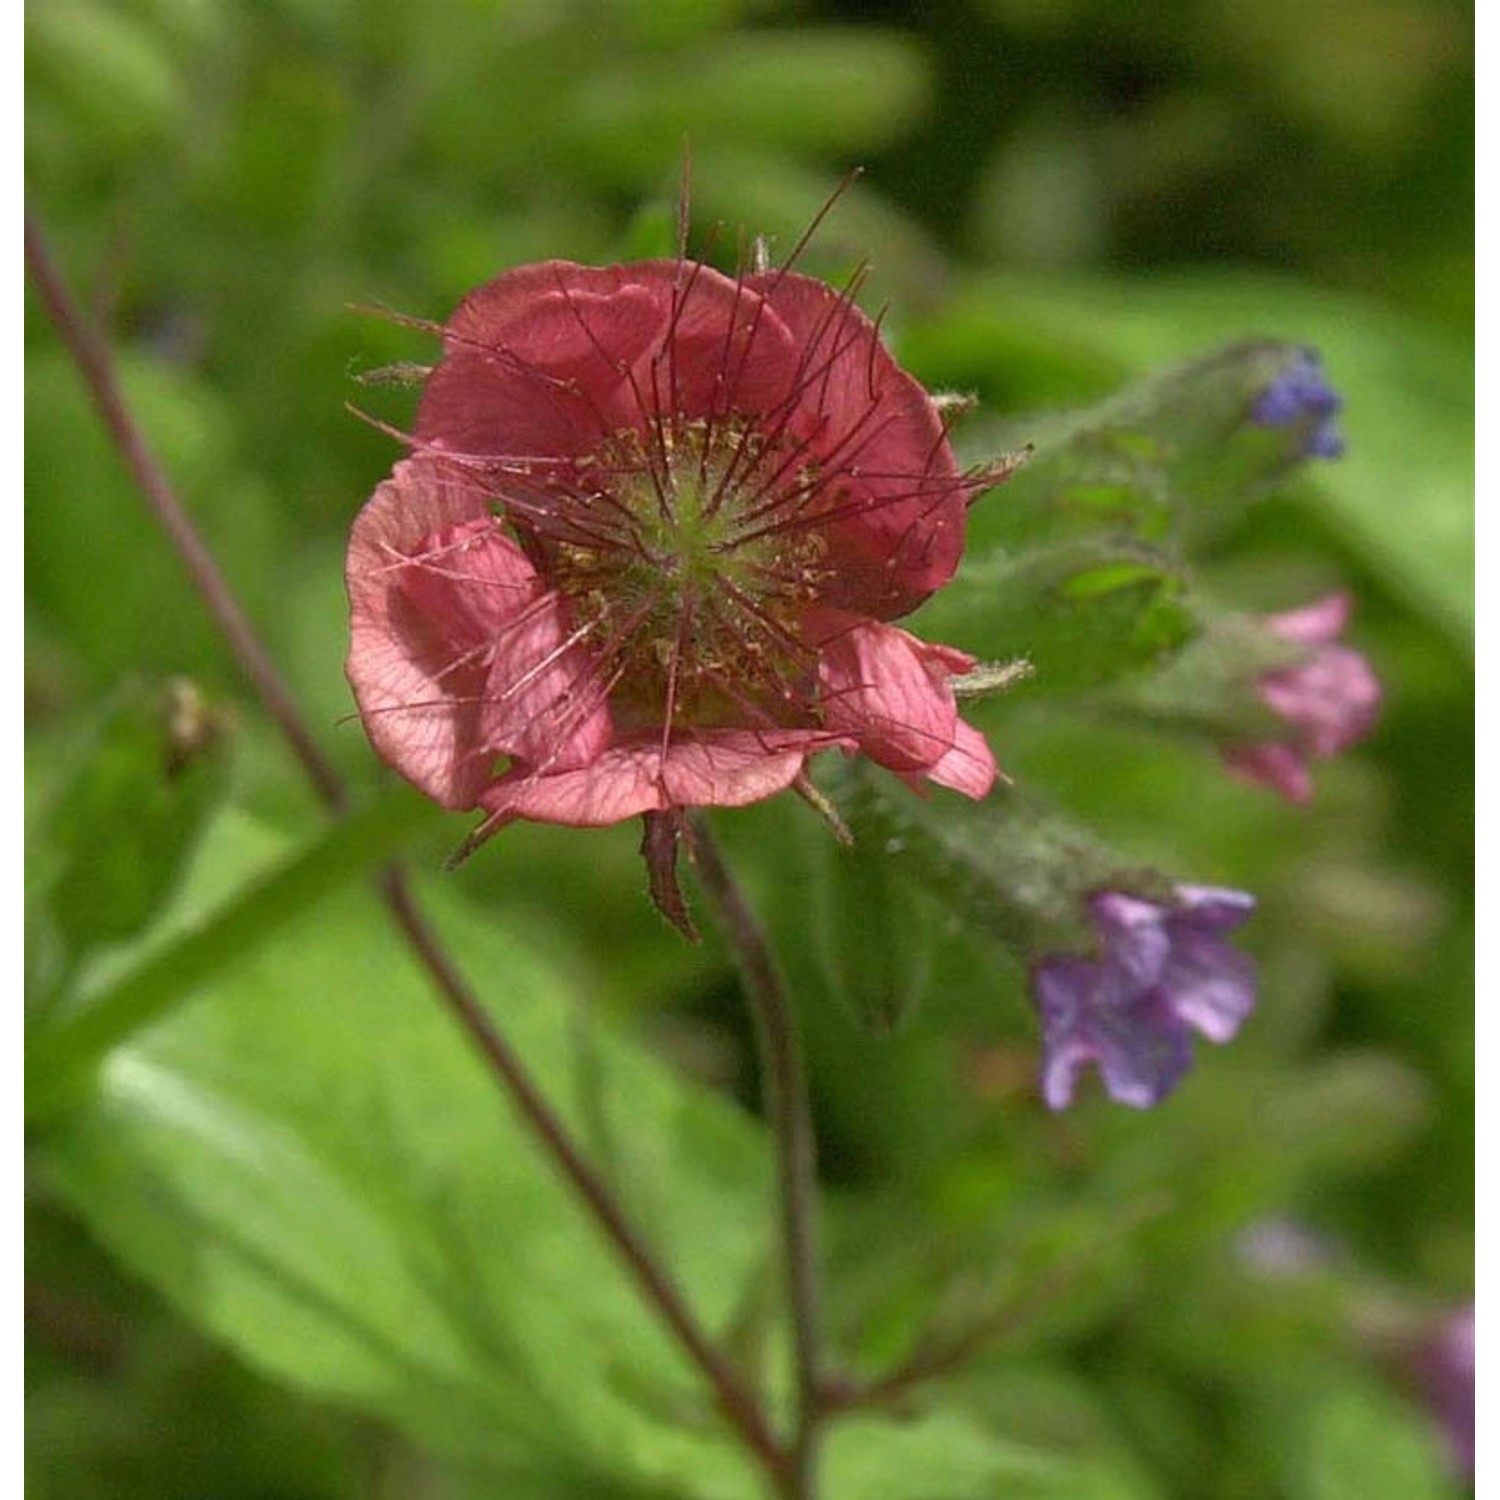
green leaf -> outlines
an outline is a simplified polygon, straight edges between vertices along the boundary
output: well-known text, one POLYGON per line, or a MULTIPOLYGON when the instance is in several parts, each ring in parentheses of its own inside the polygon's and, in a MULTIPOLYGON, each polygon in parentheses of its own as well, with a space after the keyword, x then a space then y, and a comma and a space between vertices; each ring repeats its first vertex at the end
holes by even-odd
POLYGON ((1091 706, 1115 720, 1207 739, 1222 744, 1274 739, 1285 732, 1285 724, 1267 708, 1254 690, 1260 675, 1298 663, 1307 651, 1270 633, 1255 616, 1239 614, 1211 615, 1205 608, 1203 628, 1188 645, 1151 677, 1120 683, 1091 706))
POLYGON ((1083 693, 1158 669, 1198 634, 1198 621, 1181 598, 1184 582, 1180 559, 1200 537, 1276 487, 1300 466, 1306 432, 1258 427, 1249 417, 1258 396, 1301 353, 1295 345, 1259 341, 1237 344, 1139 381, 1089 409, 973 430, 962 439, 967 452, 992 455, 1024 439, 1035 446, 1031 460, 978 503, 971 515, 968 550, 954 581, 931 600, 919 617, 918 630, 989 657, 1026 657, 1036 669, 1028 693, 1083 693))
POLYGON ((166 135, 187 113, 187 93, 162 38, 149 25, 129 15, 121 6, 73 0, 67 5, 43 4, 31 8, 26 15, 27 75, 65 105, 72 119, 97 133, 112 146, 132 147, 166 135))
POLYGON ((1061 1457, 992 1433, 962 1414, 934 1409, 899 1423, 862 1416, 843 1419, 830 1430, 825 1463, 825 1492, 842 1500, 990 1500, 998 1495, 1010 1500, 1138 1500, 1146 1493, 1133 1479, 1102 1464, 1061 1457))
MULTIPOLYGON (((565 1480, 596 1494, 638 1483, 660 1492, 749 1500, 759 1492, 701 1385, 534 1142, 367 893, 333 892, 164 1020, 109 1055, 95 1096, 43 1138, 40 1164, 105 1245, 176 1305, 264 1370, 320 1396, 374 1410, 429 1447, 490 1475, 492 1488, 565 1480)), ((724 1327, 760 1265, 768 1173, 755 1132, 739 1114, 578 1017, 579 998, 559 967, 503 919, 434 889, 422 899, 543 1087, 610 1175, 710 1329, 724 1327)), ((187 900, 233 885, 277 852, 278 842, 238 815, 214 828, 187 900)))
POLYGON ((1328 1391, 1310 1415, 1305 1466, 1291 1493, 1294 1500, 1442 1500, 1455 1494, 1457 1487, 1445 1476, 1435 1432, 1412 1411, 1374 1388, 1347 1386, 1328 1391))
POLYGON ((644 59, 638 56, 588 72, 556 120, 585 153, 581 166, 655 177, 662 170, 664 141, 676 142, 689 133, 696 152, 698 145, 817 147, 824 150, 865 148, 889 139, 920 107, 927 91, 927 72, 920 55, 905 37, 866 29, 823 27, 749 32, 696 44, 691 49, 644 59))
POLYGON ((1027 694, 1094 690, 1156 668, 1193 637, 1197 627, 1194 616, 1180 600, 1181 578, 1172 561, 1147 548, 1078 541, 1023 551, 1011 556, 994 553, 963 563, 955 580, 925 606, 914 628, 925 637, 953 642, 987 659, 1025 658, 1035 670, 1022 689, 1027 694))
POLYGON ((87 986, 62 1017, 41 1023, 28 1043, 28 1109, 38 1116, 68 1099, 110 1048, 141 1027, 158 1020, 195 991, 221 977, 235 963, 347 881, 371 872, 422 824, 435 816, 431 805, 403 786, 378 802, 333 825, 326 833, 262 878, 248 882, 234 896, 160 945, 113 984, 87 986))
POLYGON ((163 688, 135 684, 123 690, 107 712, 85 762, 59 792, 42 834, 56 870, 46 897, 53 921, 75 963, 96 947, 125 940, 144 928, 170 893, 204 825, 226 791, 227 759, 219 721, 203 704, 192 684, 179 679, 163 688))
MULTIPOLYGON (((202 604, 124 469, 63 351, 51 346, 27 359, 26 462, 26 555, 28 597, 41 622, 67 638, 91 681, 110 691, 127 672, 229 679, 226 649, 205 623, 202 604)), ((120 360, 121 380, 133 415, 248 610, 275 625, 281 576, 273 496, 234 467, 235 417, 223 398, 189 373, 148 357, 126 354, 120 360)))

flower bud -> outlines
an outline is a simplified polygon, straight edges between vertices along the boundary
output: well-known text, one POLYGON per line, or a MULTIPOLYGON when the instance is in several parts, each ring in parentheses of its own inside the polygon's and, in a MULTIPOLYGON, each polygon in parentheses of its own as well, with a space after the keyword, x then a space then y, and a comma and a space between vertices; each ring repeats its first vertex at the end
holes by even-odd
POLYGON ((1318 351, 1305 347, 1266 387, 1252 408, 1251 419, 1259 426, 1280 428, 1305 427, 1304 456, 1331 459, 1341 457, 1346 447, 1336 418, 1344 405, 1341 396, 1328 384, 1318 351))
POLYGON ((1294 803, 1306 803, 1312 796, 1310 761, 1331 759, 1366 736, 1375 724, 1381 701, 1381 685, 1364 655, 1337 642, 1352 611, 1348 594, 1333 594, 1296 610, 1264 617, 1261 623, 1270 636, 1307 649, 1301 661, 1264 672, 1256 681, 1255 692, 1265 707, 1284 724, 1279 738, 1230 746, 1224 753, 1226 763, 1242 778, 1268 787, 1294 803))

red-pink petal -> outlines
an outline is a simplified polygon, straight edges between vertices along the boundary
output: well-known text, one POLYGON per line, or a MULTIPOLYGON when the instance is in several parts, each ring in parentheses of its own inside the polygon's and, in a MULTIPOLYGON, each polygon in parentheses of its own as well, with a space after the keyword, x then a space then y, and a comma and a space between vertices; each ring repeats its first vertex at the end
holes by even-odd
POLYGON ((839 737, 808 730, 716 730, 672 740, 664 756, 659 739, 634 738, 614 745, 587 768, 543 775, 514 770, 486 790, 479 802, 502 822, 518 818, 576 826, 606 826, 645 812, 692 806, 741 806, 761 800, 787 788, 804 766, 808 753, 840 744, 839 737))
POLYGON ((881 342, 878 329, 851 301, 820 281, 788 272, 773 272, 748 279, 790 331, 800 351, 794 379, 795 405, 789 434, 806 445, 810 457, 837 479, 828 533, 842 560, 837 591, 826 602, 885 620, 906 613, 953 577, 964 545, 967 495, 941 420, 923 387, 896 364, 881 342))
POLYGON ((611 717, 597 664, 587 648, 583 632, 572 629, 561 597, 550 592, 536 601, 517 618, 493 632, 488 648, 491 663, 479 721, 479 733, 490 751, 509 755, 532 768, 566 771, 590 764, 609 746, 612 732, 611 717))
POLYGON ((729 416, 764 417, 774 413, 788 396, 797 360, 797 348, 787 327, 761 296, 743 280, 732 280, 710 267, 695 263, 649 262, 631 268, 633 275, 657 278, 666 290, 671 315, 663 324, 661 344, 636 373, 636 385, 648 397, 647 414, 695 422, 729 416))
POLYGON ((1000 773, 992 751, 983 735, 960 718, 955 721, 953 745, 936 763, 925 771, 925 778, 978 801, 987 796, 1000 773))
POLYGON ((1359 652, 1338 642, 1352 610, 1352 598, 1341 591, 1294 610, 1264 617, 1261 623, 1270 635, 1303 647, 1300 661, 1262 673, 1255 684, 1258 697, 1287 726, 1278 741, 1227 747, 1225 761, 1241 778, 1269 787, 1294 803, 1306 803, 1313 794, 1308 762, 1332 758, 1364 738, 1375 725, 1382 702, 1382 687, 1368 660, 1359 652))
MULTIPOLYGON (((822 636, 819 647, 819 695, 825 726, 856 740, 865 755, 899 773, 918 773, 977 798, 987 794, 995 778, 996 766, 981 736, 959 721, 950 681, 954 669, 965 670, 973 660, 946 647, 933 647, 895 627, 871 621, 852 620, 822 636)), ((810 621, 817 631, 828 631, 839 619, 835 611, 818 611, 810 621)))
POLYGON ((567 459, 593 452, 610 433, 638 425, 638 406, 629 381, 634 367, 659 341, 668 320, 669 288, 658 276, 643 282, 631 279, 627 267, 598 269, 552 260, 510 271, 470 293, 447 323, 444 357, 427 381, 416 422, 416 438, 441 450, 517 464, 528 458, 567 459))
MULTIPOLYGON (((474 754, 484 670, 478 663, 454 668, 455 651, 441 633, 427 630, 401 584, 414 571, 407 558, 424 550, 425 538, 484 520, 484 507, 471 490, 430 464, 401 463, 361 511, 352 532, 346 575, 352 615, 351 645, 346 667, 364 725, 378 753, 443 806, 470 807, 490 775, 487 762, 474 754)), ((516 576, 524 604, 535 590, 530 565, 519 557, 516 576)))
POLYGON ((546 592, 529 561, 491 516, 474 516, 473 492, 430 462, 404 462, 378 490, 355 523, 347 574, 353 625, 347 671, 368 735, 383 758, 436 801, 454 808, 473 807, 500 753, 563 765, 581 765, 604 749, 609 737, 608 707, 587 691, 594 669, 582 646, 568 643, 565 613, 558 598, 546 592))
POLYGON ((1363 739, 1372 730, 1378 718, 1382 695, 1380 683, 1364 655, 1347 647, 1326 645, 1315 648, 1303 663, 1264 674, 1257 687, 1263 702, 1296 729, 1303 747, 1315 758, 1329 759, 1363 739))
POLYGON ((617 431, 647 432, 656 416, 697 422, 711 415, 764 413, 785 396, 797 358, 790 334, 758 294, 707 266, 662 260, 598 269, 555 260, 509 272, 469 294, 446 326, 445 359, 429 379, 417 420, 417 438, 449 451, 496 458, 584 456, 617 431))

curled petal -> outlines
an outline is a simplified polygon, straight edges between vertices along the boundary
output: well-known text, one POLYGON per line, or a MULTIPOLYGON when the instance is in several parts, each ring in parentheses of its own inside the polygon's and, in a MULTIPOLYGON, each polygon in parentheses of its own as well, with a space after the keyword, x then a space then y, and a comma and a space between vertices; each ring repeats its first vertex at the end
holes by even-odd
POLYGON ((1214 936, 1188 929, 1177 932, 1161 981, 1162 989, 1172 997, 1177 1015, 1210 1040, 1221 1044, 1232 1039, 1254 1007, 1256 988, 1255 968, 1250 958, 1214 936))
POLYGON ((1138 988, 1148 988, 1159 981, 1167 961, 1171 944, 1161 906, 1119 892, 1105 891, 1090 898, 1090 911, 1112 963, 1124 971, 1138 988))
POLYGON ((1032 987, 1042 1026, 1044 1051, 1041 1087, 1046 1104, 1055 1111, 1070 1105, 1082 1067, 1097 1059, 1096 1047, 1081 1025, 1097 980, 1097 965, 1080 959, 1057 959, 1040 966, 1033 974, 1032 987))
POLYGON ((1358 652, 1342 646, 1323 646, 1305 663, 1264 675, 1257 688, 1266 706, 1300 731, 1310 755, 1320 759, 1331 758, 1364 738, 1373 728, 1379 713, 1382 694, 1380 684, 1367 660, 1358 652))
POLYGON ((648 414, 720 421, 730 413, 761 418, 771 427, 788 399, 789 383, 799 357, 791 332, 765 299, 743 279, 733 280, 708 266, 649 261, 636 268, 638 274, 656 273, 668 287, 669 319, 663 324, 664 338, 639 376, 639 386, 651 403, 648 414))
POLYGON ((345 668, 366 730, 380 755, 438 803, 451 808, 472 807, 491 770, 480 750, 479 717, 488 667, 480 654, 483 615, 500 619, 524 609, 539 591, 533 568, 515 546, 498 537, 495 546, 474 547, 476 532, 491 529, 482 504, 469 487, 450 478, 438 465, 415 460, 400 464, 363 509, 353 528, 346 573, 352 616, 351 645, 345 668), (446 591, 442 576, 450 568, 457 584, 472 571, 480 580, 458 613, 423 608, 446 591))
POLYGON ((832 631, 822 639, 819 660, 819 694, 827 728, 856 740, 869 758, 902 774, 920 773, 979 798, 988 792, 997 774, 993 759, 981 737, 959 721, 950 681, 953 670, 967 670, 973 659, 945 648, 933 647, 892 626, 870 621, 846 621, 833 611, 823 611, 811 622, 813 629, 832 631))
POLYGON ((1190 1034, 1158 995, 1138 996, 1132 1005, 1119 1011, 1106 1011, 1097 1018, 1095 1026, 1098 1066, 1108 1094, 1116 1101, 1141 1110, 1161 1103, 1179 1084, 1193 1062, 1190 1034))
POLYGON ((1161 1000, 1150 992, 1120 992, 1103 966, 1078 959, 1059 959, 1041 966, 1032 978, 1043 1029, 1044 1057, 1042 1081, 1043 1098, 1051 1109, 1060 1110, 1071 1104, 1079 1073, 1090 1063, 1097 1065, 1109 1095, 1118 1102, 1142 1109, 1159 1103, 1175 1087, 1192 1062, 1188 1029, 1165 1009, 1161 1000))
POLYGON ((519 818, 577 826, 606 826, 645 812, 696 806, 739 806, 759 801, 789 787, 804 766, 809 753, 842 743, 837 737, 814 731, 776 731, 720 730, 672 740, 664 754, 660 741, 636 739, 616 743, 586 768, 541 774, 515 769, 488 788, 480 800, 497 823, 519 818))
POLYGON ((1342 397, 1329 385, 1319 353, 1310 347, 1298 351, 1281 373, 1263 390, 1252 409, 1251 420, 1265 427, 1290 427, 1301 425, 1305 432, 1303 450, 1306 456, 1334 459, 1343 454, 1345 446, 1337 418, 1343 407, 1342 397))
POLYGON ((577 458, 594 452, 605 439, 628 430, 647 437, 658 419, 704 418, 730 410, 754 416, 782 400, 796 355, 786 328, 757 294, 709 267, 661 260, 599 269, 554 260, 513 270, 469 294, 447 325, 445 359, 429 379, 417 420, 417 438, 445 449, 477 456, 577 458))
POLYGON ((1229 931, 1242 926, 1255 912, 1257 901, 1251 894, 1231 888, 1183 884, 1176 887, 1179 904, 1179 920, 1190 922, 1194 928, 1209 931, 1229 931))
POLYGON ((444 359, 429 378, 418 414, 416 436, 445 448, 470 454, 572 456, 590 451, 617 426, 631 424, 636 414, 627 378, 636 363, 657 340, 664 320, 665 287, 628 281, 622 268, 595 269, 553 260, 512 270, 470 293, 448 321, 444 359))
POLYGON ((586 630, 570 630, 565 606, 556 594, 548 593, 493 634, 489 644, 490 666, 479 722, 481 738, 489 751, 507 754, 529 765, 565 771, 593 763, 611 742, 611 717, 599 680, 599 670, 585 646, 586 630))
POLYGON ((989 794, 999 774, 994 755, 983 735, 961 719, 955 721, 952 747, 923 773, 927 780, 958 792, 974 800, 981 800, 989 794))
POLYGON ((380 487, 356 523, 347 572, 353 623, 347 671, 367 732, 382 757, 442 806, 473 807, 499 753, 530 757, 545 753, 575 766, 595 756, 609 740, 608 710, 581 692, 594 669, 585 651, 569 636, 561 603, 545 589, 528 559, 490 516, 473 517, 469 490, 431 462, 411 461, 380 487))

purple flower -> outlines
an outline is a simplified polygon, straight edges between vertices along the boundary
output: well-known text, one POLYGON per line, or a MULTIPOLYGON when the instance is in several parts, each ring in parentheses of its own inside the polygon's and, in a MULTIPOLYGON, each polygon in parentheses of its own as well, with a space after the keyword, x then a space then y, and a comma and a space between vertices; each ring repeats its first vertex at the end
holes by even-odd
POLYGON ((1353 607, 1348 594, 1336 593, 1296 610, 1265 617, 1261 623, 1274 637, 1309 648, 1303 661, 1261 675, 1255 689, 1264 704, 1287 725, 1286 734, 1281 739, 1227 748, 1223 755, 1230 768, 1245 779, 1268 787, 1295 803, 1306 803, 1313 795, 1309 762, 1332 758, 1367 735, 1377 720, 1382 694, 1378 679, 1363 654, 1337 643, 1353 607))
POLYGON ((1313 420, 1303 450, 1305 456, 1333 459, 1343 455, 1345 444, 1336 419, 1343 406, 1342 398, 1328 384, 1319 354, 1312 347, 1299 350, 1283 371, 1263 390, 1252 409, 1251 420, 1261 426, 1282 428, 1313 420))
POLYGON ((1417 1370, 1429 1403, 1442 1424, 1455 1470, 1466 1480, 1473 1478, 1475 1455, 1475 1382, 1476 1352, 1474 1307, 1471 1303, 1442 1321, 1417 1356, 1417 1370))
POLYGON ((1141 1109, 1156 1105, 1174 1089, 1191 1063, 1191 1033, 1195 1030, 1217 1043, 1232 1039, 1255 1003, 1255 979, 1252 961, 1223 941, 1221 935, 1240 926, 1254 910, 1254 898, 1239 891, 1185 885, 1177 889, 1178 905, 1165 906, 1110 890, 1089 898, 1090 916, 1101 943, 1100 959, 1054 958, 1035 968, 1032 986, 1043 1030, 1043 1096, 1054 1111, 1070 1104, 1079 1071, 1086 1063, 1096 1063, 1107 1091, 1115 1100, 1141 1109))

